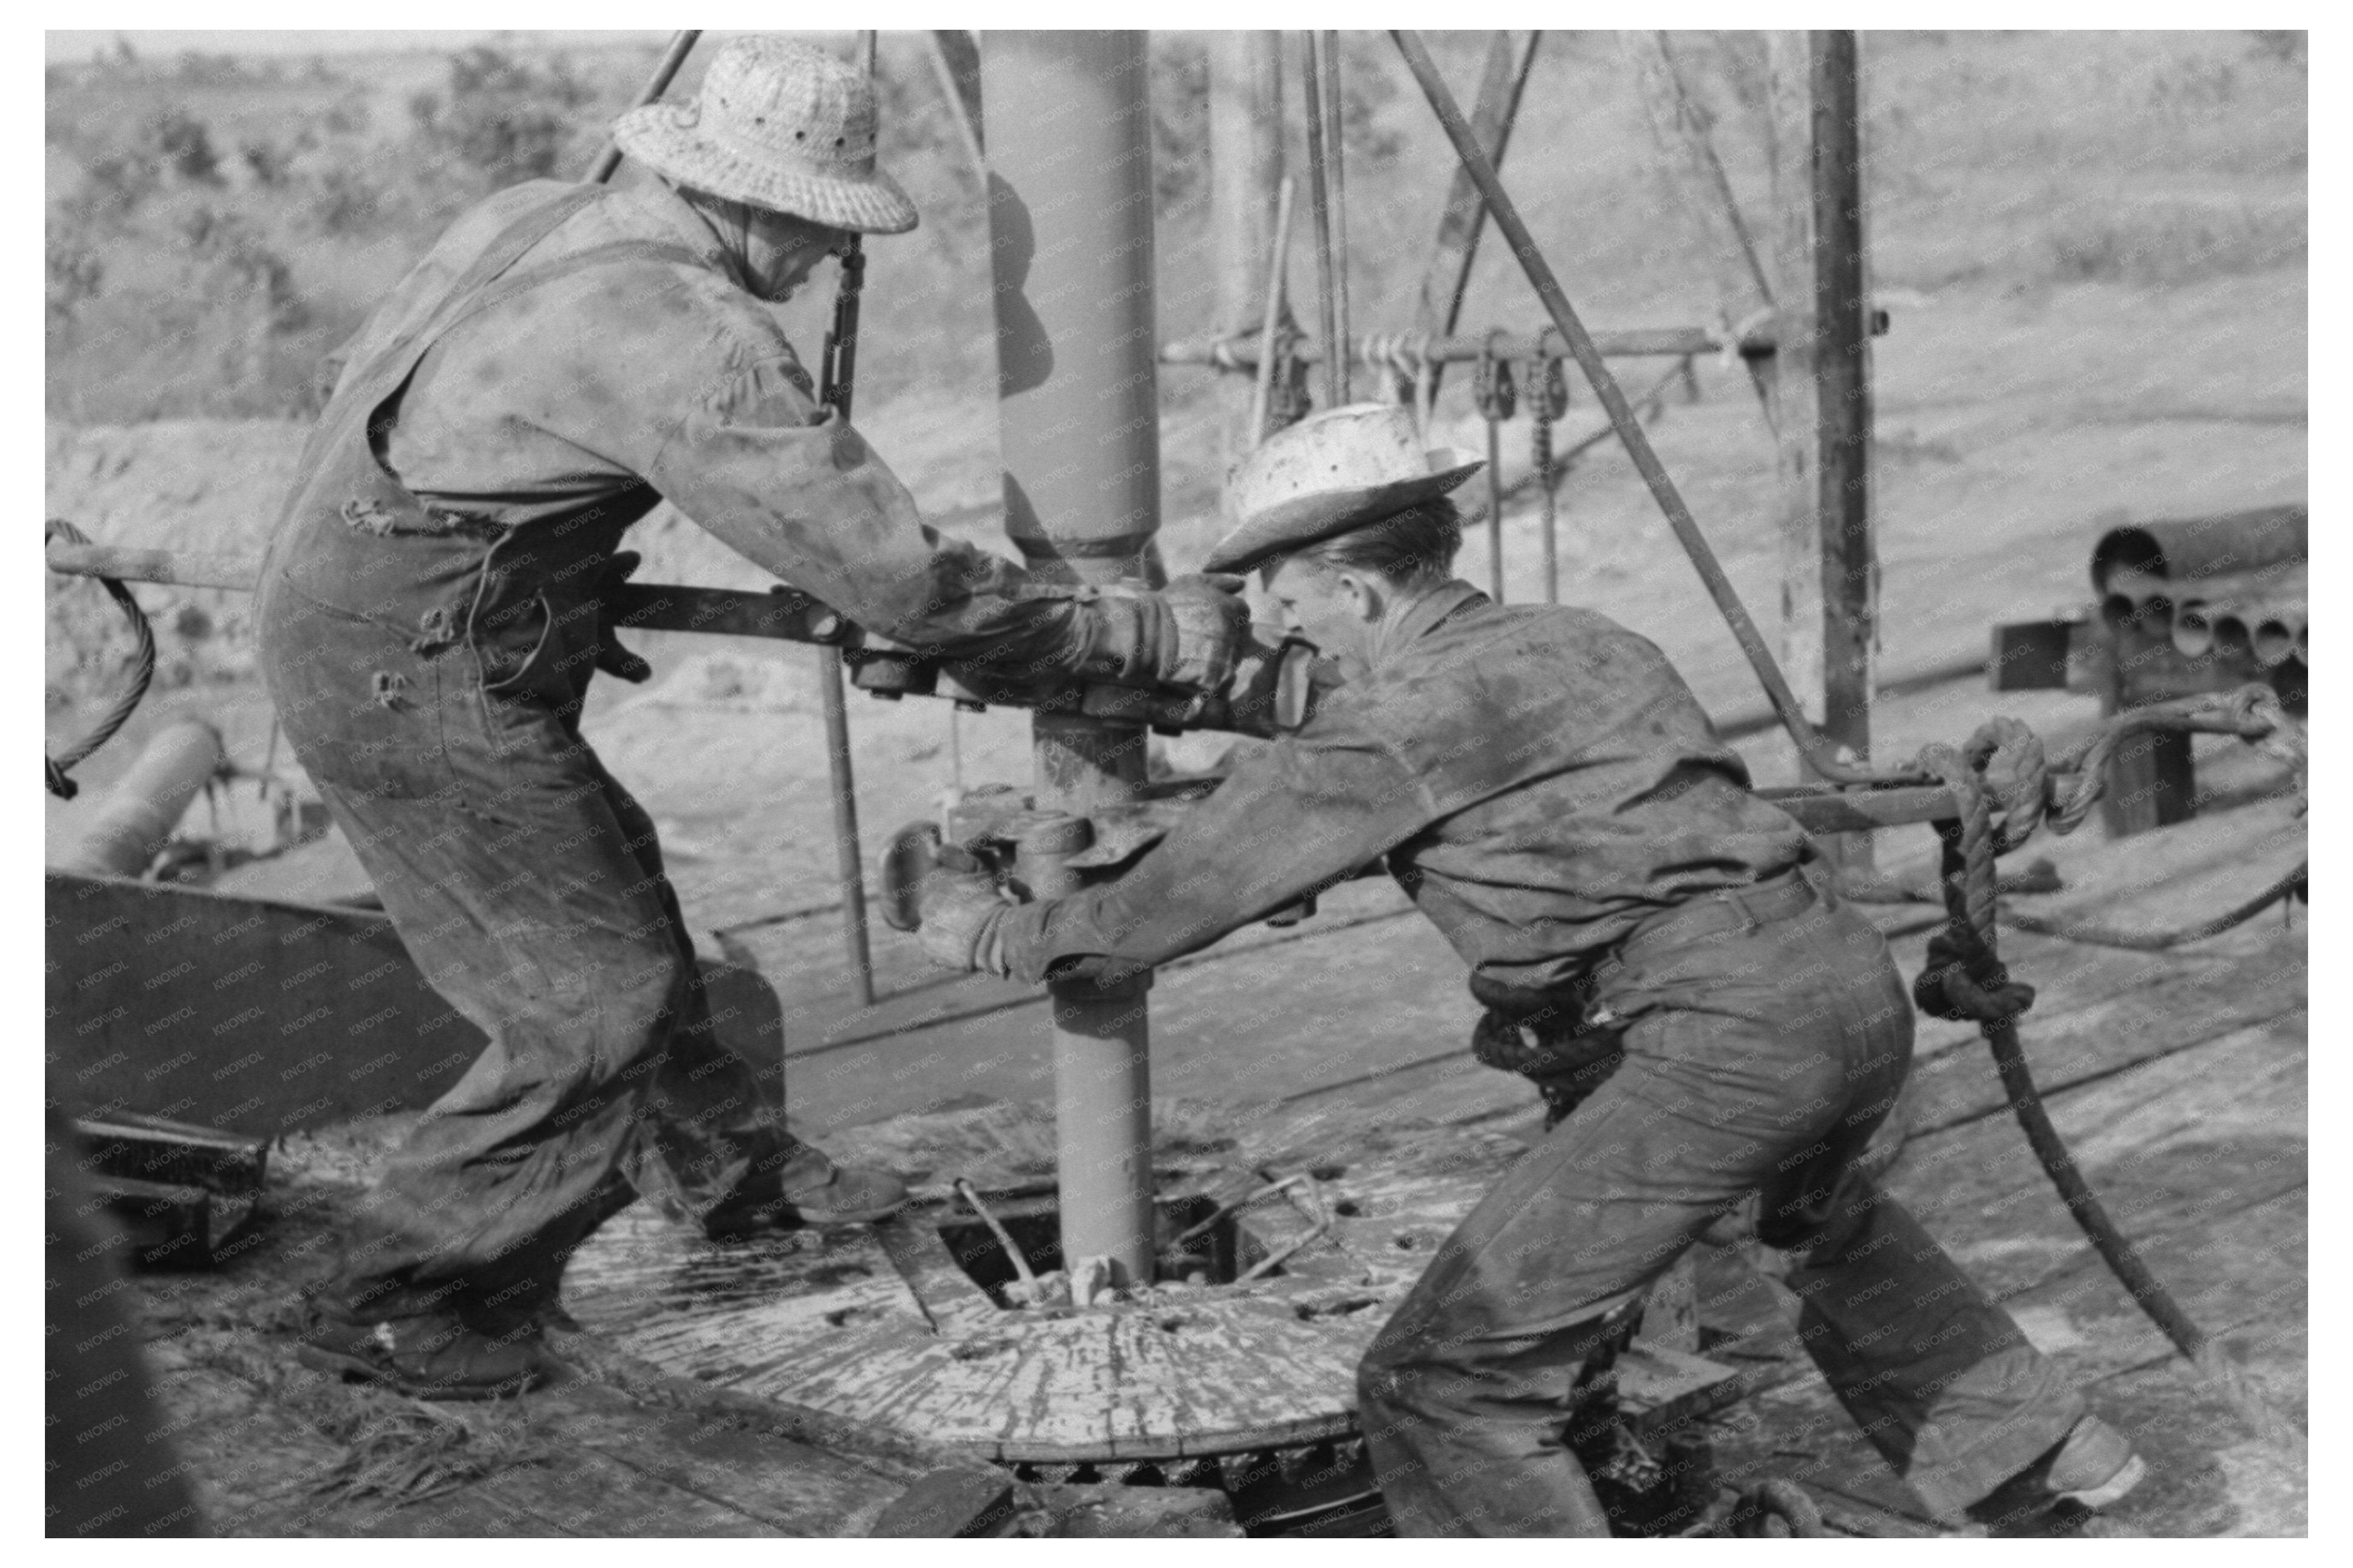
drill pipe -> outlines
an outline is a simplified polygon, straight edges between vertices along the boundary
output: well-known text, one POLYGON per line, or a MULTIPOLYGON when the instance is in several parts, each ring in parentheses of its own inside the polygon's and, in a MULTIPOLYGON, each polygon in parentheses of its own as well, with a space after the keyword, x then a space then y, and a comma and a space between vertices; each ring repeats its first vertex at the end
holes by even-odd
MULTIPOLYGON (((1155 542, 1160 516, 1149 68, 1142 32, 990 31, 982 41, 982 103, 1018 108, 987 125, 992 266, 1007 530, 1035 574, 1057 582, 1157 584, 1165 580, 1155 542)), ((1108 986, 1070 982, 1051 985, 1063 1258, 1072 1271, 1092 1257, 1111 1261, 1113 1285, 1150 1282, 1153 1254, 1146 972, 1108 986)), ((1134 797, 1145 781, 1145 730, 1138 723, 1041 711, 1032 729, 1037 806, 1081 815, 1134 797)), ((1052 851, 1024 843, 1024 862, 1052 851)))

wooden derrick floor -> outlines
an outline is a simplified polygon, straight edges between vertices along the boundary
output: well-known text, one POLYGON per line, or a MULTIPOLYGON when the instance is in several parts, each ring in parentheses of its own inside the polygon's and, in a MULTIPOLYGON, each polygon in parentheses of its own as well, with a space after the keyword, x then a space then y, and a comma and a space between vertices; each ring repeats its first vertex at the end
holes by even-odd
MULTIPOLYGON (((199 1497, 223 1532, 347 1534, 859 1534, 913 1477, 953 1456, 796 1405, 791 1388, 731 1395, 726 1374, 665 1375, 655 1356, 599 1333, 559 1337, 592 1373, 512 1405, 457 1412, 485 1445, 521 1444, 533 1458, 406 1507, 316 1490, 357 1422, 405 1402, 343 1388, 290 1367, 294 1282, 317 1271, 345 1204, 382 1151, 361 1128, 290 1144, 265 1243, 218 1275, 147 1281, 155 1356, 199 1497)), ((2006 931, 2004 957, 2040 994, 2021 1031, 2052 1114, 2111 1213, 2188 1310, 2282 1407, 2306 1410, 2306 939, 2301 908, 2288 926, 2276 909, 2223 937, 2155 954, 2006 931)), ((1155 1097, 1224 1104, 1213 1125, 1164 1125, 1164 1184, 1201 1178, 1258 1139, 1306 1157, 1388 1133, 1439 1150, 1536 1135, 1536 1103, 1522 1081, 1475 1066, 1459 962, 1385 884, 1355 884, 1328 898, 1318 919, 1288 933, 1257 928, 1160 976, 1153 999, 1155 1097)), ((1922 1019, 1909 1111, 1913 1131, 1889 1184, 2150 1461, 2151 1479, 2114 1515, 2120 1528, 2153 1535, 2299 1535, 2306 1526, 2302 1465, 2262 1446, 2190 1376, 2098 1262, 2024 1145, 1974 1029, 1922 1019)), ((858 1016, 839 1005, 835 930, 814 920, 744 934, 738 945, 784 994, 793 1118, 839 1156, 891 1158, 932 1189, 973 1166, 994 1185, 1051 1170, 1043 1118, 1012 1109, 1050 1100, 1044 1008, 1033 994, 987 982, 925 978, 910 943, 878 931, 885 1001, 858 1016), (900 1121, 959 1111, 989 1131, 965 1151, 934 1139, 920 1163, 900 1121)), ((1727 1479, 1795 1475, 1836 1510, 1890 1531, 1928 1528, 1798 1351, 1771 1255, 1705 1248, 1698 1268, 1702 1353, 1758 1373, 1766 1391, 1707 1420, 1727 1479)), ((2182 925, 2249 895, 2304 854, 2303 826, 2269 801, 2110 845, 2093 830, 2033 847, 2058 863, 2067 890, 2016 901, 2041 913, 2079 911, 2127 930, 2182 925)), ((871 1271, 807 1311, 908 1313, 899 1281, 871 1271)), ((1931 909, 1875 907, 1907 974, 1917 970, 1931 909)), ((1924 868, 1931 837, 1919 828, 1883 837, 1882 867, 1924 868)), ((624 1218, 614 1237, 665 1224, 648 1207, 624 1218)), ((612 1310, 580 1297, 588 1327, 617 1327, 612 1310)))
MULTIPOLYGON (((2306 916, 2301 906, 2179 950, 2149 952, 2006 931, 2003 956, 2039 995, 2021 1031, 2049 1109, 2112 1215, 2182 1304, 2285 1407, 2305 1407, 2306 916)), ((1913 1133, 1889 1184, 2151 1461, 2153 1479, 2116 1513, 2119 1525, 2157 1534, 2295 1534, 2305 1529, 2303 1468, 2253 1441, 2183 1369, 2098 1260, 2052 1191, 2005 1105, 1987 1047, 1973 1026, 1921 1018, 1907 1109, 1913 1133)), ((1408 1118, 1533 1138, 1540 1126, 1532 1095, 1519 1080, 1479 1068, 1465 1048, 1473 1012, 1453 955, 1385 884, 1356 884, 1327 898, 1317 920, 1286 933, 1256 928, 1161 975, 1152 1002, 1155 1092, 1182 1094, 1223 1082, 1242 1126, 1252 1117, 1318 1112, 1337 1131, 1408 1118)), ((904 952, 885 946, 882 964, 910 986, 865 1015, 844 1015, 829 998, 831 931, 746 943, 787 997, 787 1074, 797 1120, 845 1154, 861 1152, 861 1122, 988 1100, 1040 1100, 1051 1096, 1042 1005, 1030 994, 987 981, 926 982, 904 952)), ((1758 1258, 1708 1249, 1701 1260, 1703 1354, 1785 1376, 1778 1386, 1716 1421, 1719 1459, 1733 1475, 1787 1473, 1899 1521, 1917 1508, 1831 1398, 1786 1326, 1794 1310, 1758 1258)), ((2063 890, 2015 900, 2017 909, 2141 932, 2179 927, 2246 899, 2303 858, 2306 832, 2284 801, 2268 799, 2115 844, 2091 827, 2067 838, 2043 837, 2015 860, 2052 859, 2063 890)), ((1918 970, 1935 908, 1873 906, 1907 975, 1918 970)), ((1921 828, 1882 836, 1882 868, 1923 876, 1933 867, 1934 836, 1921 828)), ((2202 766, 2201 782, 2219 794, 2247 787, 2264 765, 2229 751, 2202 766)))

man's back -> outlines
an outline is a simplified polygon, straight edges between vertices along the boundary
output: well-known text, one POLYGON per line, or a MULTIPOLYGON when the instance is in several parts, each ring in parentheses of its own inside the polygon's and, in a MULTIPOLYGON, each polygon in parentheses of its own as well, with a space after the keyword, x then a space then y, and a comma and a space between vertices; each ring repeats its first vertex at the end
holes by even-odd
MULTIPOLYGON (((797 424, 815 413, 806 375, 770 312, 739 287, 715 238, 676 195, 658 185, 609 194, 566 220, 516 264, 514 276, 570 262, 577 268, 461 321, 423 356, 380 446, 389 465, 419 497, 512 529, 637 493, 678 426, 751 370, 764 371, 791 406, 781 412, 797 424)), ((541 180, 500 192, 462 216, 384 302, 347 348, 344 377, 434 316, 458 279, 508 225, 577 187, 541 180)), ((632 498, 640 513, 658 499, 647 491, 632 498)))
POLYGON ((1389 853, 1390 870, 1478 971, 1509 985, 1548 986, 1656 912, 1691 896, 1761 880, 1797 864, 1807 852, 1805 835, 1787 815, 1750 794, 1745 763, 1718 740, 1687 685, 1655 645, 1595 611, 1566 606, 1497 606, 1459 583, 1424 603, 1375 674, 1336 706, 1332 720, 1391 747, 1428 792, 1429 826, 1389 853))
POLYGON ((1575 978, 1642 921, 1690 897, 1773 878, 1810 855, 1805 834, 1788 816, 1750 794, 1741 760, 1715 738, 1696 700, 1655 646, 1594 612, 1559 607, 1499 607, 1459 580, 1424 595, 1388 633, 1373 672, 1333 692, 1309 723, 1242 764, 1127 877, 1062 900, 1010 910, 1004 928, 1020 975, 1146 965, 1188 952, 1386 855, 1391 872, 1477 973, 1511 987, 1546 989, 1575 978))

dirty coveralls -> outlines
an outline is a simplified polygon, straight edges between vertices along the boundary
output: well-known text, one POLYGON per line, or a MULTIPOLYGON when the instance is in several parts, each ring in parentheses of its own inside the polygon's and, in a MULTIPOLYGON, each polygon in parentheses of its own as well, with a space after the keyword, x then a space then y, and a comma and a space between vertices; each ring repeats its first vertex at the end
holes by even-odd
POLYGON ((1837 902, 1804 832, 1748 790, 1746 773, 1657 647, 1598 614, 1570 607, 1500 606, 1457 581, 1408 610, 1367 677, 1335 692, 1301 731, 1245 762, 1132 872, 1110 885, 1010 911, 998 931, 1014 973, 1024 979, 1104 977, 1194 952, 1379 858, 1468 963, 1482 1000, 1514 994, 1622 1021, 1622 1063, 1480 1202, 1377 1338, 1359 1369, 1360 1417, 1392 1516, 1404 1534, 1606 1534, 1607 1519, 1561 1437, 1576 1383, 1612 1310, 1637 1300, 1713 1221, 1757 1201, 1760 1237, 1794 1254, 1787 1283, 1802 1301, 1800 1337, 1848 1411, 1926 1504, 1949 1518, 2061 1441, 2084 1410, 2079 1396, 1907 1213, 1853 1164, 1903 1086, 1913 1037, 1909 999, 1875 927, 1837 902))
POLYGON ((258 606, 264 668, 281 723, 425 976, 490 1042, 393 1158, 322 1305, 361 1321, 448 1310, 500 1324, 546 1301, 578 1241, 655 1180, 711 1226, 826 1175, 825 1159, 785 1131, 779 1093, 712 1037, 708 1005, 649 819, 579 735, 580 703, 604 647, 596 593, 624 531, 666 497, 703 528, 764 563, 788 560, 791 582, 871 628, 952 653, 1060 670, 1084 653, 1069 599, 1034 598, 1019 569, 924 528, 904 489, 843 421, 821 408, 770 310, 745 291, 710 229, 675 192, 533 183, 501 193, 460 219, 354 338, 266 556, 258 606))

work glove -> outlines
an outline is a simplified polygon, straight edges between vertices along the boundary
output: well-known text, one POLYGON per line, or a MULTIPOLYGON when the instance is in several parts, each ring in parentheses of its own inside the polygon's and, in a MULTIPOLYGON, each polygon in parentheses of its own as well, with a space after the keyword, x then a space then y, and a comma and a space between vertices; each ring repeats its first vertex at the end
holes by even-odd
POLYGON ((613 616, 612 598, 642 561, 641 553, 631 551, 616 552, 597 581, 596 591, 600 601, 597 629, 598 649, 594 668, 630 683, 641 683, 652 674, 651 665, 620 643, 613 616))
POLYGON ((918 884, 916 899, 917 931, 922 950, 936 964, 958 972, 983 972, 1004 977, 1011 971, 999 937, 999 926, 1009 905, 991 875, 985 870, 959 868, 944 861, 918 884))
POLYGON ((1233 574, 1195 574, 1177 578, 1155 595, 1165 616, 1155 672, 1165 685, 1203 691, 1220 691, 1233 674, 1238 655, 1249 640, 1250 611, 1240 594, 1246 579, 1233 574))

